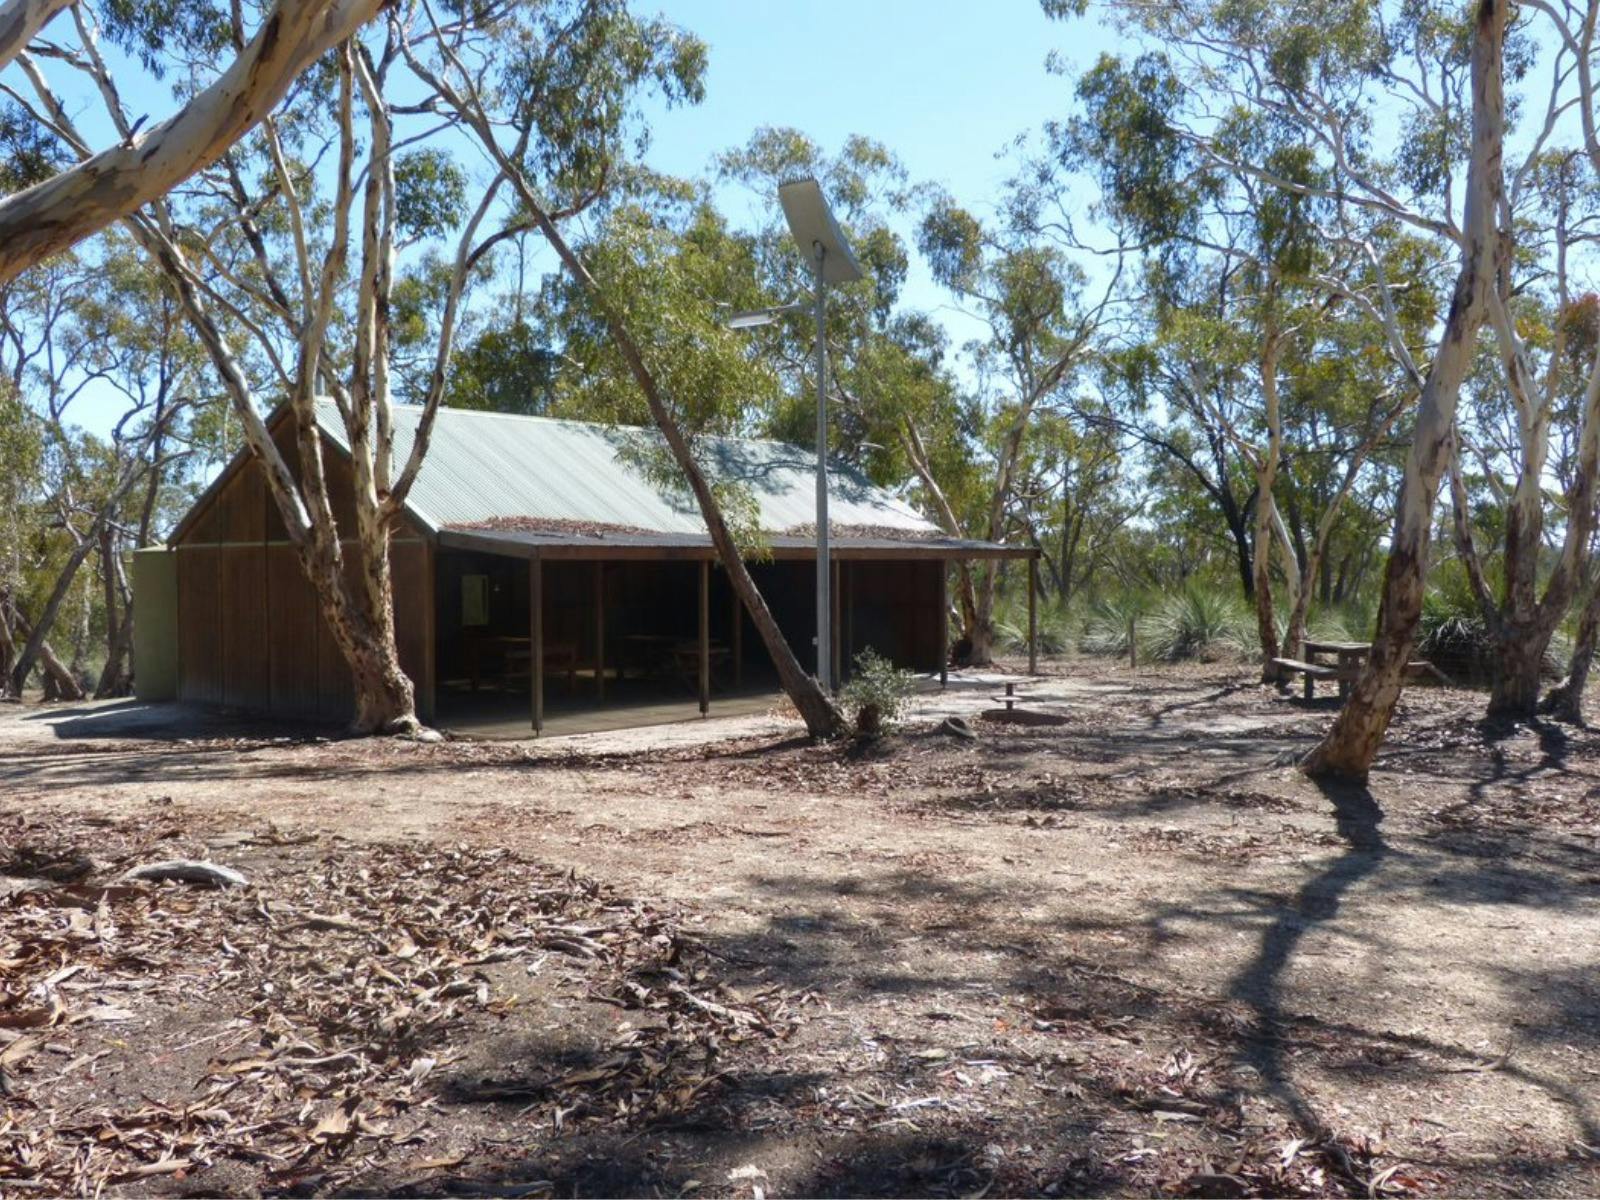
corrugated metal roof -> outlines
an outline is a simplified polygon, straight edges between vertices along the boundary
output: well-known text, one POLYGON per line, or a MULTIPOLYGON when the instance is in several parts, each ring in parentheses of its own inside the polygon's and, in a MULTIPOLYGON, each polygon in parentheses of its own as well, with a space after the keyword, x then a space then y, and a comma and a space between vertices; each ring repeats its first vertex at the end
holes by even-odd
MULTIPOLYGON (((622 526, 671 534, 705 534, 705 526, 689 490, 658 488, 626 451, 663 444, 656 430, 441 407, 435 420, 430 447, 407 502, 413 516, 432 531, 499 520, 563 521, 622 526)), ((761 529, 778 534, 815 521, 815 454, 792 444, 754 439, 706 438, 695 443, 702 468, 714 481, 744 484, 757 501, 761 529)), ((939 530, 907 504, 848 467, 830 465, 830 526, 869 526, 935 536, 939 530)), ((395 405, 396 467, 407 459, 422 408, 395 405)), ((338 411, 329 400, 319 405, 319 420, 327 435, 349 450, 338 411)))

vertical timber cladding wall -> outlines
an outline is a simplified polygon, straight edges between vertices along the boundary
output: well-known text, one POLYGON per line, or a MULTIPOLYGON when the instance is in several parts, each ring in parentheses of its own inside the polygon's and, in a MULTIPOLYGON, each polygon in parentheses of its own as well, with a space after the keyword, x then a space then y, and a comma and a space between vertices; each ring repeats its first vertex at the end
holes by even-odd
MULTIPOLYGON (((315 591, 307 581, 256 463, 248 462, 212 497, 178 547, 179 699, 284 716, 343 722, 353 715, 353 688, 345 662, 321 615, 315 591)), ((400 664, 416 685, 419 714, 427 721, 433 714, 433 620, 432 549, 419 530, 405 520, 390 545, 400 664)), ((348 465, 336 449, 325 445, 324 458, 336 520, 342 530, 354 527, 348 465)), ((287 420, 274 433, 290 467, 299 466, 287 420)))
POLYGON ((854 561, 843 563, 842 592, 844 629, 839 632, 848 658, 870 647, 900 666, 917 671, 937 671, 943 663, 940 632, 943 562, 935 560, 854 561))

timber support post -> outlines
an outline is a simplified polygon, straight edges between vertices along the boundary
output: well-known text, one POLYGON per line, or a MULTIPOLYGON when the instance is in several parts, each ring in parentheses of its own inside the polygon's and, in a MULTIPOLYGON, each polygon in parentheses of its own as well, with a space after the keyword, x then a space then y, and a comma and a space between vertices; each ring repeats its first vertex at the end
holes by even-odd
POLYGON ((603 703, 605 696, 605 613, 604 562, 598 559, 594 565, 594 581, 595 643, 594 656, 597 699, 603 703))
POLYGON ((835 692, 839 688, 843 680, 842 667, 842 640, 840 636, 842 603, 841 595, 842 565, 838 558, 833 558, 831 565, 830 595, 832 610, 828 629, 830 645, 831 669, 831 679, 835 692))
POLYGON ((948 667, 950 655, 949 628, 949 611, 950 607, 949 588, 949 560, 940 560, 940 588, 939 647, 940 651, 939 670, 939 677, 941 688, 946 687, 948 682, 948 667))
POLYGON ((743 606, 737 591, 730 588, 731 596, 731 633, 734 681, 735 690, 742 689, 743 671, 742 646, 743 606))
POLYGON ((542 559, 536 551, 530 561, 529 593, 530 599, 530 675, 532 727, 536 736, 541 735, 544 722, 544 671, 542 577, 542 559))
POLYGON ((1038 634, 1037 611, 1038 569, 1038 557, 1034 555, 1028 558, 1027 596, 1028 614, 1028 667, 1030 675, 1038 675, 1038 634))
POLYGON ((702 716, 708 716, 710 693, 709 613, 710 560, 701 560, 699 574, 698 681, 699 708, 702 716))

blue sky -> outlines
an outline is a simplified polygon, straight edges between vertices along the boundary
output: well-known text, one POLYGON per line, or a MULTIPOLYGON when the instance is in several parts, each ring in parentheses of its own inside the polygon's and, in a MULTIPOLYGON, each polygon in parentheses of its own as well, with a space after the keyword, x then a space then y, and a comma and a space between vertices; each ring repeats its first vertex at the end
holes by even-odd
MULTIPOLYGON (((659 169, 682 175, 701 174, 718 152, 746 141, 755 129, 768 125, 798 128, 831 152, 857 132, 885 143, 903 161, 913 181, 939 182, 964 203, 982 212, 1010 171, 997 156, 1020 134, 1036 132, 1048 118, 1067 112, 1071 81, 1047 72, 1044 58, 1053 49, 1073 68, 1081 68, 1115 45, 1115 36, 1090 19, 1070 22, 1047 20, 1036 0, 996 0, 988 4, 946 0, 812 0, 788 3, 682 0, 664 7, 665 16, 708 41, 710 53, 706 101, 694 108, 651 111, 654 141, 649 160, 659 169)), ((938 311, 959 343, 976 330, 951 309, 949 298, 917 267, 903 297, 907 306, 938 311)), ((720 197, 735 221, 767 220, 774 212, 758 212, 759 200, 741 189, 720 197)))
MULTIPOLYGON (((761 126, 793 126, 832 152, 854 133, 885 143, 900 158, 913 182, 939 183, 978 213, 987 210, 1012 167, 999 157, 1010 143, 1068 111, 1071 82, 1046 70, 1045 58, 1053 49, 1076 71, 1116 44, 1114 35, 1090 20, 1057 22, 1046 19, 1036 0, 1005 0, 985 6, 954 0, 814 0, 786 3, 682 0, 662 6, 664 16, 706 40, 710 50, 705 101, 694 107, 646 106, 653 141, 646 160, 658 170, 685 176, 703 175, 720 152, 744 144, 761 126)), ((945 323, 956 346, 979 332, 913 257, 913 270, 901 298, 905 307, 932 311, 945 323)), ((776 217, 778 203, 730 185, 718 198, 736 224, 758 224, 776 217)), ((107 142, 112 136, 97 99, 55 71, 89 138, 107 142)), ((92 387, 76 407, 75 420, 91 428, 108 427, 122 409, 117 396, 92 387)), ((151 119, 161 120, 176 106, 162 83, 151 119)), ((530 269, 554 269, 554 259, 530 244, 530 269)), ((909 242, 913 223, 908 215, 900 229, 909 242)), ((141 77, 130 62, 129 78, 141 77)))

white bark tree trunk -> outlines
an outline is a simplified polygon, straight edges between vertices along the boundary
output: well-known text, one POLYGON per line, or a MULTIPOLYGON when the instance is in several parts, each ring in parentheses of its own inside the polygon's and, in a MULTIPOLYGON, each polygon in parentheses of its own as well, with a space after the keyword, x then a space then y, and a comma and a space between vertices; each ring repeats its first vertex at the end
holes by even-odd
MULTIPOLYGON (((71 246, 170 192, 176 185, 212 163, 271 111, 301 73, 331 48, 343 42, 380 11, 382 0, 278 0, 246 47, 216 81, 196 95, 173 117, 144 134, 134 135, 43 182, 0 200, 0 284, 13 279, 23 270, 71 246)), ((21 31, 38 14, 23 6, 21 31)))
POLYGON ((1502 158, 1504 139, 1503 53, 1508 13, 1506 0, 1479 0, 1474 12, 1471 55, 1472 135, 1461 246, 1461 266, 1442 336, 1422 389, 1417 424, 1400 491, 1375 639, 1368 659, 1333 727, 1302 764, 1310 775, 1365 781, 1397 704, 1421 612, 1435 499, 1450 454, 1456 404, 1462 382, 1470 365, 1496 272, 1504 266, 1510 248, 1497 225, 1504 192, 1502 158))
POLYGON ((5 0, 0 6, 0 68, 10 64, 26 47, 29 42, 60 12, 71 6, 74 0, 5 0))

